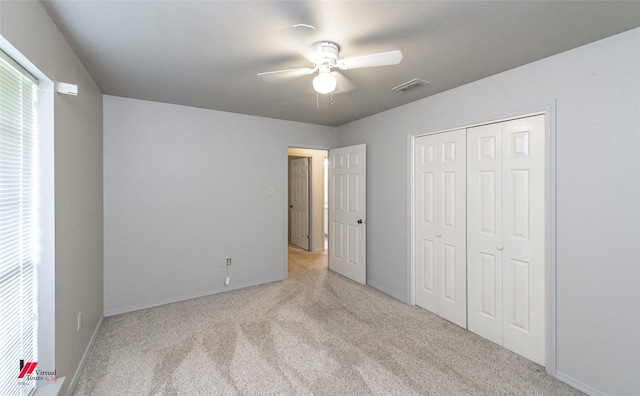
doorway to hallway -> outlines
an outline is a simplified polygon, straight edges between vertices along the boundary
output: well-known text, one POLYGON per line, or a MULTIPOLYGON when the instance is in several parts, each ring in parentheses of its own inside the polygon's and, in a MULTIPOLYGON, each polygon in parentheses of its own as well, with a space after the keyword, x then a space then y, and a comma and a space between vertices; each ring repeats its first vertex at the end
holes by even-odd
POLYGON ((327 237, 328 181, 327 177, 328 155, 328 150, 289 147, 287 151, 287 207, 288 247, 288 271, 292 271, 292 268, 305 268, 305 265, 298 265, 300 260, 314 261, 316 266, 319 260, 326 269, 328 265, 326 254, 327 248, 327 237), (295 262, 292 266, 291 260, 295 262))

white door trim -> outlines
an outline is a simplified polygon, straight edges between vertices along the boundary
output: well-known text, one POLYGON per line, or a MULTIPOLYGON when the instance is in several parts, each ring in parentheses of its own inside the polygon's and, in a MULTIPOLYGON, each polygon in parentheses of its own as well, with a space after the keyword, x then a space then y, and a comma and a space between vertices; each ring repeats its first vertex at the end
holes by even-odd
POLYGON ((545 370, 550 376, 557 377, 556 330, 557 326, 556 319, 557 305, 556 282, 556 202, 557 198, 556 169, 557 154, 556 149, 556 100, 510 110, 502 113, 477 118, 470 121, 455 122, 438 129, 433 129, 429 132, 415 131, 407 133, 407 180, 409 188, 408 195, 409 210, 407 211, 408 221, 408 235, 407 248, 409 252, 407 279, 408 300, 411 305, 415 305, 415 292, 413 283, 415 278, 415 263, 413 242, 415 233, 414 214, 414 181, 413 166, 414 160, 413 149, 416 137, 499 122, 541 114, 545 114, 545 149, 546 153, 545 164, 545 208, 546 224, 545 235, 546 277, 545 281, 546 304, 545 308, 546 322, 546 332, 545 336, 546 350, 545 370))

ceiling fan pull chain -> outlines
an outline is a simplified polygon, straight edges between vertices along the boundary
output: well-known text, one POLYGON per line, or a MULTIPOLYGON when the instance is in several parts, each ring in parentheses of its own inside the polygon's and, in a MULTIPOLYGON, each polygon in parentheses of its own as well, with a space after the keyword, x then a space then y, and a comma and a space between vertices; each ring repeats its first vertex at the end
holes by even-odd
POLYGON ((319 109, 319 94, 320 93, 316 92, 316 109, 319 109))
POLYGON ((330 95, 330 99, 329 103, 330 105, 334 104, 333 96, 333 92, 331 92, 330 95))

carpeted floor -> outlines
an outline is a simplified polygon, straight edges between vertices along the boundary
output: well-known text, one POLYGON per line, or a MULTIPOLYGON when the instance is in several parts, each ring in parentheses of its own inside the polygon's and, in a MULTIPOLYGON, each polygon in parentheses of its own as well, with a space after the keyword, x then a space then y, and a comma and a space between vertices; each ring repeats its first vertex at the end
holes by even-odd
POLYGON ((409 306, 369 287, 359 285, 328 270, 325 253, 310 253, 290 247, 288 280, 106 318, 73 395, 266 395, 275 394, 298 395, 412 395, 416 394, 437 395, 572 395, 580 392, 548 376, 542 367, 417 307, 409 306))

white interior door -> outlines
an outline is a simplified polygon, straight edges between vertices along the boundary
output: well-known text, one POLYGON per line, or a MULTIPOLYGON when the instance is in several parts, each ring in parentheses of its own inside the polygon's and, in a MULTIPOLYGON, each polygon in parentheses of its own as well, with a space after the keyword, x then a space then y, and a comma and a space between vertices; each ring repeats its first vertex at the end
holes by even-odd
POLYGON ((502 127, 500 123, 485 125, 469 129, 467 134, 468 168, 467 177, 468 209, 467 225, 468 229, 467 246, 468 258, 467 262, 468 282, 468 329, 502 346, 503 299, 502 262, 503 253, 502 246, 502 175, 501 170, 502 136, 502 127))
POLYGON ((544 172, 545 168, 545 142, 544 115, 531 117, 468 129, 468 233, 467 237, 469 297, 469 329, 541 365, 545 364, 545 196, 544 172))
POLYGON ((291 197, 290 208, 291 222, 291 243, 305 250, 309 250, 309 158, 300 158, 291 161, 290 191, 291 197))
POLYGON ((545 305, 545 227, 545 129, 544 114, 523 119, 514 120, 503 123, 503 305, 503 346, 544 366, 545 362, 545 330, 546 326, 545 305))
POLYGON ((415 237, 414 244, 415 274, 415 303, 420 306, 437 314, 448 320, 465 328, 467 324, 466 276, 466 134, 465 129, 416 138, 414 145, 414 185, 415 237))
POLYGON ((329 268, 361 284, 366 284, 366 144, 329 150, 329 268))

